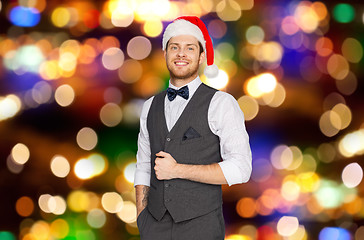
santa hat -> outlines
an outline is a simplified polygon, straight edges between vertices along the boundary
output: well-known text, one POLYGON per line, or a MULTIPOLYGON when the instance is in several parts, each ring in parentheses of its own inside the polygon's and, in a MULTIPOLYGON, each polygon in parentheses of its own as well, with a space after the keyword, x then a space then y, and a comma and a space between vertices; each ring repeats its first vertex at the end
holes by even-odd
POLYGON ((162 49, 165 50, 168 42, 170 38, 181 35, 191 35, 197 38, 203 47, 206 55, 207 62, 207 66, 204 71, 204 74, 208 77, 217 77, 219 69, 214 63, 214 52, 212 42, 209 34, 207 29, 205 25, 198 17, 192 16, 183 16, 176 19, 171 23, 167 27, 163 35, 162 45, 162 49))

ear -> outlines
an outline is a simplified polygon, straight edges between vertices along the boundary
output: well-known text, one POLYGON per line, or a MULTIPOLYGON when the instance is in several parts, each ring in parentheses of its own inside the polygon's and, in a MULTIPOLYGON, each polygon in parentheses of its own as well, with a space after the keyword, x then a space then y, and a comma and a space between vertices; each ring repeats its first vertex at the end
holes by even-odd
POLYGON ((202 64, 204 62, 205 58, 205 52, 202 52, 200 55, 199 60, 199 64, 202 64))
POLYGON ((166 53, 167 55, 166 50, 163 51, 164 57, 166 60, 166 53))

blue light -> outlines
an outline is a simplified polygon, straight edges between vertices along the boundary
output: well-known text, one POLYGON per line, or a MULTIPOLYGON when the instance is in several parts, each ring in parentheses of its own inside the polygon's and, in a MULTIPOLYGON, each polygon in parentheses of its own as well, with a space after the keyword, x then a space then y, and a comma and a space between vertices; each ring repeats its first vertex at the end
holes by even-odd
POLYGON ((33 8, 28 8, 20 6, 17 6, 12 9, 10 13, 10 21, 15 25, 22 27, 32 27, 38 24, 40 20, 40 14, 37 9, 33 8))
POLYGON ((322 229, 319 235, 319 240, 328 240, 326 239, 335 240, 349 240, 351 239, 351 235, 350 234, 346 229, 335 227, 327 227, 322 229))

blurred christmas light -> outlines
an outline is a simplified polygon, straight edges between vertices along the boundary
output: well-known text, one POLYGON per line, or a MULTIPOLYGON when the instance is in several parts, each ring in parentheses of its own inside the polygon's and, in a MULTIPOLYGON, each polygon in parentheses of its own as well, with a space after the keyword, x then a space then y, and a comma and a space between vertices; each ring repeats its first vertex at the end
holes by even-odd
POLYGON ((359 185, 361 182, 363 178, 363 171, 361 167, 358 163, 351 163, 344 168, 342 174, 342 179, 345 186, 349 188, 353 188, 359 185))
MULTIPOLYGON (((227 27, 225 22, 218 19, 216 19, 211 21, 210 21, 207 26, 208 30, 209 33, 212 38, 219 39, 223 37, 226 33, 227 31, 227 27)), ((205 5, 205 2, 204 3, 205 5)))
POLYGON ((364 154, 364 129, 360 129, 362 130, 355 131, 351 133, 346 134, 339 142, 338 147, 340 153, 345 157, 351 157, 355 155, 360 155, 364 154))
POLYGON ((143 66, 138 61, 131 59, 129 59, 125 61, 123 65, 119 68, 118 73, 119 78, 122 82, 130 84, 137 82, 141 77, 143 73, 143 66))
POLYGON ((121 122, 122 118, 122 111, 118 105, 114 103, 107 103, 101 108, 100 113, 100 118, 103 124, 109 127, 113 127, 117 125, 121 122))
POLYGON ((102 62, 104 67, 109 70, 115 70, 119 68, 123 63, 125 58, 124 55, 123 51, 118 48, 114 47, 107 49, 103 54, 102 58, 102 62))
POLYGON ((293 235, 298 229, 299 227, 299 222, 297 218, 296 217, 288 216, 284 216, 282 217, 281 217, 277 224, 277 230, 280 235, 286 237, 293 235))
POLYGON ((67 176, 69 174, 70 170, 70 165, 67 159, 64 157, 60 155, 57 155, 52 158, 50 166, 53 174, 58 177, 63 178, 67 176))
POLYGON ((217 76, 212 78, 207 78, 203 79, 204 83, 216 89, 221 89, 225 88, 229 81, 229 77, 227 73, 225 71, 221 70, 219 70, 219 72, 217 76))
POLYGON ((352 5, 345 3, 340 3, 335 6, 333 10, 333 18, 337 21, 341 23, 348 23, 352 21, 355 17, 355 11, 352 5))
POLYGON ((362 45, 357 39, 353 38, 346 38, 343 43, 341 49, 343 55, 349 62, 354 63, 358 63, 363 57, 363 47, 362 45))
POLYGON ((117 215, 123 222, 127 223, 131 223, 136 222, 137 217, 137 213, 136 206, 133 202, 129 201, 124 201, 123 207, 122 208, 117 214, 117 215))
POLYGON ((55 220, 50 224, 50 232, 53 237, 60 239, 67 237, 67 234, 68 236, 70 230, 70 226, 69 226, 68 222, 63 219, 60 218, 55 220))
POLYGON ((307 1, 302 1, 297 7, 294 14, 295 21, 297 24, 302 30, 303 31, 307 33, 311 33, 314 32, 317 28, 319 24, 319 18, 314 10, 311 6, 311 2, 307 1))
POLYGON ((147 58, 151 52, 152 48, 151 42, 146 38, 142 36, 138 36, 133 38, 128 42, 127 47, 127 52, 130 57, 136 60, 141 60, 147 58))
POLYGON ((249 121, 255 118, 257 115, 259 111, 259 105, 257 101, 252 97, 246 95, 244 96, 243 96, 238 99, 238 103, 240 107, 244 114, 244 117, 246 121, 249 121))
POLYGON ((237 202, 236 209, 237 213, 243 218, 251 218, 255 216, 256 216, 256 203, 255 199, 251 198, 242 198, 237 202))
POLYGON ((121 211, 124 205, 124 202, 122 198, 118 193, 114 192, 106 192, 108 193, 104 193, 101 200, 102 206, 105 210, 106 211, 110 213, 117 213, 121 211))
POLYGON ((162 22, 158 20, 149 20, 145 22, 143 27, 143 31, 147 36, 151 37, 155 37, 159 36, 162 32, 163 28, 162 22))
POLYGON ((80 130, 79 131, 77 134, 76 140, 79 147, 85 150, 92 150, 97 145, 98 139, 96 132, 93 129, 88 127, 85 127, 80 130))
POLYGON ((67 107, 68 106, 74 101, 75 95, 74 89, 69 85, 67 84, 65 84, 58 87, 55 92, 55 99, 58 104, 63 107, 67 107))
POLYGON ((333 239, 338 240, 348 240, 352 239, 350 234, 346 229, 337 227, 324 227, 320 232, 319 236, 319 240, 333 239))
POLYGON ((11 154, 12 158, 16 163, 20 164, 24 164, 29 160, 30 154, 29 148, 24 144, 22 143, 17 143, 12 149, 11 154))
POLYGON ((116 87, 108 87, 104 92, 104 99, 105 103, 111 103, 120 104, 122 100, 122 94, 120 90, 116 87))
POLYGON ((10 12, 10 20, 14 25, 22 27, 33 27, 37 25, 39 23, 40 19, 40 14, 38 10, 34 8, 23 7, 21 6, 17 6, 13 8, 12 8, 10 12))
POLYGON ((3 120, 10 118, 14 116, 19 112, 22 107, 22 105, 21 101, 18 96, 11 94, 4 97, 0 96, 0 121, 3 120))
POLYGON ((41 51, 37 46, 33 45, 26 45, 21 47, 15 51, 10 51, 6 53, 4 62, 6 67, 14 71, 19 75, 21 75, 27 72, 29 72, 38 73, 39 69, 39 67, 42 63, 44 61, 44 57, 42 52, 41 51))
POLYGON ((264 39, 265 35, 264 31, 261 27, 257 26, 250 26, 246 31, 246 38, 248 42, 254 45, 256 45, 262 43, 264 39))
POLYGON ((253 77, 249 79, 245 82, 245 91, 251 96, 255 98, 261 97, 261 96, 274 90, 277 84, 277 80, 275 76, 273 74, 269 73, 264 73, 253 77))
POLYGON ((106 217, 105 212, 100 209, 92 209, 87 215, 87 221, 89 225, 93 228, 101 228, 105 225, 106 221, 106 217))
MULTIPOLYGON (((14 234, 10 232, 6 231, 0 231, 0 239, 5 240, 14 240, 16 239, 14 234)), ((1 1, 0 3, 0 8, 1 6, 1 1)), ((0 9, 1 11, 1 7, 0 9)))
POLYGON ((26 196, 22 196, 16 201, 15 208, 18 214, 23 217, 27 217, 31 215, 33 213, 34 209, 34 205, 33 201, 30 197, 26 196))
POLYGON ((230 0, 228 1, 220 1, 216 6, 216 12, 220 19, 224 21, 236 21, 240 18, 242 14, 240 5, 234 0, 230 0))

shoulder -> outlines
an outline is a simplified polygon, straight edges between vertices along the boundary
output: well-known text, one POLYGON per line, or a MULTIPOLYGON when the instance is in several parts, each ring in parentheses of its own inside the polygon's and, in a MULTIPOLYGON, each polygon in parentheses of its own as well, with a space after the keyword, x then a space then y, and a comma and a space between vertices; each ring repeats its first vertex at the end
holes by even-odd
POLYGON ((148 114, 150 108, 154 98, 154 96, 151 97, 145 101, 143 105, 141 114, 141 118, 146 118, 148 114))
POLYGON ((215 103, 219 105, 230 104, 237 104, 237 100, 230 94, 226 92, 218 90, 217 90, 212 99, 215 103))

